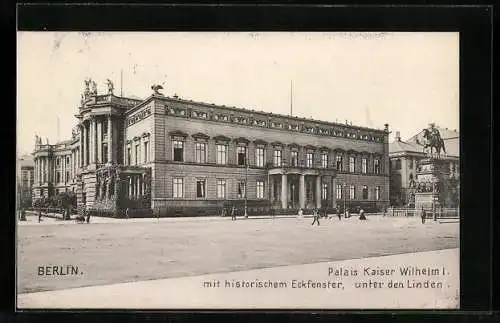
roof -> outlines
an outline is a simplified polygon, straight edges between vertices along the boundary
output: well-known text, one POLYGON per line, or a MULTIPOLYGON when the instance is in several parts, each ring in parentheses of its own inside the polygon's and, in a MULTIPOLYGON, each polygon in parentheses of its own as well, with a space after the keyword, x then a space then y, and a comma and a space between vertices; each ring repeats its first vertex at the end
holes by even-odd
MULTIPOLYGON (((389 154, 397 153, 402 152, 416 152, 423 153, 423 145, 419 144, 419 142, 424 142, 423 135, 424 130, 423 130, 411 137, 406 141, 394 141, 389 144, 389 154)), ((445 145, 446 155, 456 157, 460 157, 460 145, 459 132, 455 130, 451 130, 447 128, 436 126, 440 133, 445 145)))

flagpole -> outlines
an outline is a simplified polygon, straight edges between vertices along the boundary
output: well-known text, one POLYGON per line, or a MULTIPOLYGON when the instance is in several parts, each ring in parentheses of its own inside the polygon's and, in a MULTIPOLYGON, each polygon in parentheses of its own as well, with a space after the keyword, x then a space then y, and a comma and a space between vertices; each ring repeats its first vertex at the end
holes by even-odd
POLYGON ((294 115, 293 114, 293 81, 291 80, 290 97, 290 116, 294 115))
POLYGON ((121 69, 120 74, 120 96, 123 97, 123 69, 121 69))

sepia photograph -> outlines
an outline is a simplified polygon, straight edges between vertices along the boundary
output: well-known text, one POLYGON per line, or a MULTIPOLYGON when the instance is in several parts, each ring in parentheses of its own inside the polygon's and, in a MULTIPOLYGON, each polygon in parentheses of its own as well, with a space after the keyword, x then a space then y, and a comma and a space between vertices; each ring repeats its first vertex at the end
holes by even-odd
POLYGON ((17 31, 16 282, 16 309, 451 309, 460 306, 460 225, 459 32, 77 32, 17 31))

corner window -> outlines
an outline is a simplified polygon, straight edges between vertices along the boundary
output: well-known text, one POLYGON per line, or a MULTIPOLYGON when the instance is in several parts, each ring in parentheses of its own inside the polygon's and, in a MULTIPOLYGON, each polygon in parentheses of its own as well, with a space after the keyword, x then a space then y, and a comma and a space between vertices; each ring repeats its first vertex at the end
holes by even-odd
POLYGON ((264 197, 264 181, 257 181, 257 186, 256 184, 257 190, 257 198, 259 199, 263 199, 264 197))
POLYGON ((375 189, 375 198, 376 200, 380 200, 380 186, 376 186, 375 189))
POLYGON ((352 184, 349 188, 349 199, 355 199, 355 186, 353 185, 352 184))
POLYGON ((240 199, 245 197, 245 193, 246 189, 245 181, 239 181, 238 184, 238 188, 237 197, 240 198, 240 199))
POLYGON ((342 157, 341 155, 337 155, 336 158, 336 170, 338 171, 342 171, 342 157))
POLYGON ((365 184, 365 186, 363 186, 363 192, 362 190, 363 199, 367 200, 368 198, 368 188, 365 184))
POLYGON ((362 173, 367 173, 367 158, 362 158, 362 166, 361 164, 362 168, 362 173))
POLYGON ((324 183, 322 183, 322 187, 321 194, 322 200, 327 200, 328 196, 328 184, 324 183))
POLYGON ((342 199, 343 197, 342 186, 341 184, 337 184, 336 187, 336 199, 342 199))
POLYGON ((375 159, 374 162, 374 173, 376 174, 380 174, 380 159, 375 159))
POLYGON ((223 199, 226 198, 226 181, 224 180, 217 180, 217 196, 219 199, 223 199))
POLYGON ((327 153, 323 153, 321 156, 321 164, 322 168, 328 168, 328 155, 327 153))

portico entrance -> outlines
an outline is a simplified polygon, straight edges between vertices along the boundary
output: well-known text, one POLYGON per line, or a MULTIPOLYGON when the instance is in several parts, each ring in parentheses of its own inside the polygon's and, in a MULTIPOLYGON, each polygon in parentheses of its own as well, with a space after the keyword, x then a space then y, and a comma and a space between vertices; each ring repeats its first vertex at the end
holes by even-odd
POLYGON ((326 170, 324 172, 317 169, 290 168, 274 168, 269 170, 269 174, 271 183, 271 202, 279 202, 282 209, 294 208, 321 208, 321 204, 322 197, 321 192, 322 178, 326 175, 333 176, 332 171, 326 170))

